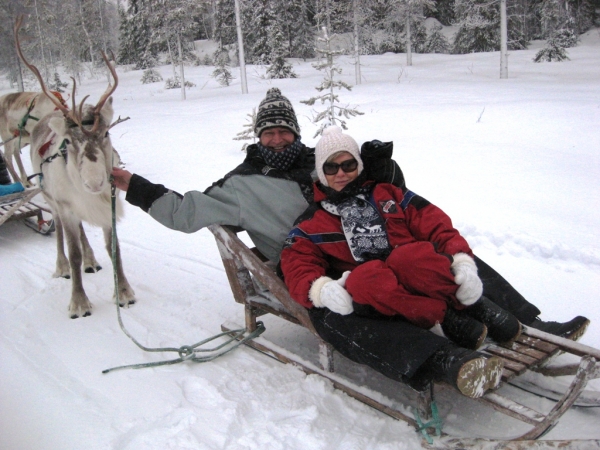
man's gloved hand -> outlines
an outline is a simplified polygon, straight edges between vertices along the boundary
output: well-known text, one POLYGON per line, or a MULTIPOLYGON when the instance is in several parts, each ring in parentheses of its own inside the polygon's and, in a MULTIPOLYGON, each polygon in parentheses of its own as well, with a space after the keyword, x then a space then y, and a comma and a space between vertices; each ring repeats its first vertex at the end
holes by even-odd
POLYGON ((477 268, 474 260, 468 255, 464 253, 459 253, 453 256, 453 262, 451 265, 451 270, 455 277, 455 282, 460 286, 457 291, 456 294, 457 299, 464 305, 468 306, 474 304, 481 296, 483 292, 483 285, 477 273, 477 268))
POLYGON ((309 292, 309 298, 316 307, 326 307, 332 311, 342 315, 346 315, 353 312, 352 298, 345 288, 345 283, 351 271, 346 271, 339 280, 332 280, 331 278, 323 276, 314 281, 309 292))

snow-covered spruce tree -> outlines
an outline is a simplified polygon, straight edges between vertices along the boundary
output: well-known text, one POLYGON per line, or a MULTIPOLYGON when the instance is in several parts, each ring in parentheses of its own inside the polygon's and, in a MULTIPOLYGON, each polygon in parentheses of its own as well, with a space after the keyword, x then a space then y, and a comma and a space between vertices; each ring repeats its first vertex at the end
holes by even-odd
POLYGON ((425 7, 424 15, 427 17, 431 17, 437 19, 441 24, 445 26, 449 26, 453 24, 455 19, 454 14, 454 6, 455 0, 437 0, 434 7, 425 7))
POLYGON ((243 28, 247 62, 258 65, 267 65, 271 63, 270 55, 272 54, 269 38, 269 28, 273 20, 269 6, 269 0, 247 0, 242 3, 243 28))
MULTIPOLYGON (((231 0, 212 0, 215 8, 214 11, 214 34, 213 39, 221 46, 233 45, 237 40, 237 36, 235 23, 235 13, 234 2, 231 0)), ((189 0, 198 3, 203 3, 196 0, 189 0)))
POLYGON ((293 0, 288 3, 289 7, 289 14, 296 18, 287 24, 289 28, 291 41, 290 56, 306 60, 315 56, 314 43, 314 33, 311 19, 309 16, 310 7, 309 0, 293 0))
MULTIPOLYGON (((235 140, 252 140, 252 144, 256 142, 256 137, 254 131, 256 120, 257 113, 255 108, 253 108, 252 112, 247 115, 247 122, 243 126, 244 130, 236 134, 236 137, 232 138, 235 140)), ((241 150, 245 151, 249 144, 250 143, 244 143, 241 150)))
POLYGON ((443 28, 441 24, 437 23, 431 28, 431 31, 424 44, 423 49, 423 53, 439 53, 446 54, 450 53, 450 44, 448 40, 442 32, 443 28))
POLYGON ((219 48, 221 49, 217 49, 214 55, 215 69, 211 75, 223 86, 229 86, 233 78, 234 78, 229 69, 230 65, 230 59, 228 51, 224 48, 219 48))
POLYGON ((300 102, 312 106, 319 100, 327 108, 321 112, 315 110, 316 114, 311 121, 316 124, 323 121, 314 136, 320 135, 327 126, 337 124, 347 131, 345 119, 364 114, 355 108, 338 106, 339 97, 334 91, 344 89, 351 91, 351 86, 341 80, 335 80, 336 74, 341 74, 342 69, 335 64, 335 57, 341 53, 341 51, 334 51, 331 47, 331 39, 328 34, 326 27, 323 27, 323 37, 319 37, 318 41, 322 43, 322 48, 317 48, 316 51, 325 58, 321 61, 314 64, 315 69, 324 72, 324 78, 321 84, 315 89, 322 94, 300 102))
POLYGON ((60 78, 58 72, 55 72, 53 81, 48 84, 49 89, 53 91, 57 91, 57 92, 61 93, 65 92, 63 88, 67 88, 68 87, 68 83, 63 82, 60 78))
POLYGON ((550 38, 547 42, 546 46, 537 53, 533 59, 534 62, 542 62, 563 61, 569 59, 566 52, 565 48, 560 46, 558 42, 554 38, 550 38))
POLYGON ((269 15, 273 19, 270 24, 268 31, 271 48, 271 53, 270 57, 271 63, 267 71, 267 77, 272 79, 291 78, 296 78, 297 76, 294 72, 292 66, 286 59, 289 54, 289 40, 286 40, 283 31, 284 24, 279 19, 284 16, 285 2, 275 2, 271 1, 269 5, 271 11, 269 15))
POLYGON ((401 52, 405 49, 401 34, 403 27, 402 20, 396 8, 396 3, 400 0, 382 0, 373 2, 365 2, 361 4, 361 8, 363 21, 360 34, 361 40, 361 44, 364 54, 382 54, 386 52, 401 52))
POLYGON ((145 70, 140 81, 144 84, 154 83, 156 82, 163 81, 163 77, 161 75, 156 69, 151 68, 145 70))
POLYGON ((119 64, 134 64, 134 70, 151 68, 157 65, 158 51, 151 38, 152 32, 149 23, 149 18, 152 8, 152 4, 154 0, 129 0, 127 12, 121 16, 121 21, 120 28, 121 34, 118 58, 119 64))
POLYGON ((578 42, 579 38, 577 34, 576 27, 575 19, 573 17, 569 17, 563 25, 563 26, 555 30, 554 34, 551 38, 558 47, 568 48, 576 46, 578 42))
POLYGON ((497 3, 486 0, 456 0, 455 5, 455 15, 457 19, 458 30, 454 37, 453 49, 453 53, 462 54, 466 53, 495 51, 500 49, 500 22, 499 11, 497 3))

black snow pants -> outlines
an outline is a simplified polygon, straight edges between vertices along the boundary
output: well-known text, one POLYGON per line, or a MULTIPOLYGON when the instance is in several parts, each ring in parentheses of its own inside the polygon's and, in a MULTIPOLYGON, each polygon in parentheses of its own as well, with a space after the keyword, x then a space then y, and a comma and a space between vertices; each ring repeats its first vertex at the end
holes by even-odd
MULTIPOLYGON (((309 310, 310 319, 321 338, 330 344, 340 353, 354 362, 367 365, 388 377, 398 381, 407 382, 417 389, 421 389, 428 380, 428 374, 420 368, 430 356, 448 342, 445 338, 438 336, 427 330, 410 323, 400 316, 384 316, 373 309, 365 308, 355 304, 355 312, 348 315, 336 314, 326 308, 313 308, 309 310)), ((484 286, 484 295, 505 309, 511 312, 524 324, 530 324, 540 313, 539 309, 530 303, 499 274, 482 260, 476 258, 479 274, 484 286)))

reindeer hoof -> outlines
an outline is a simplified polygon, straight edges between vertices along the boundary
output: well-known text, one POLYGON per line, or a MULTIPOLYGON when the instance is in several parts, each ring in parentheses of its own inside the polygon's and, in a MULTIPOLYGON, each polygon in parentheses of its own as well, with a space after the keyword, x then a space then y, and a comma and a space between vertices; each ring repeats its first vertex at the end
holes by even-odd
POLYGON ((94 266, 96 267, 86 267, 84 271, 86 272, 84 273, 95 273, 102 269, 103 268, 99 265, 94 266))
POLYGON ((66 279, 70 279, 71 278, 70 275, 62 275, 61 277, 66 279))

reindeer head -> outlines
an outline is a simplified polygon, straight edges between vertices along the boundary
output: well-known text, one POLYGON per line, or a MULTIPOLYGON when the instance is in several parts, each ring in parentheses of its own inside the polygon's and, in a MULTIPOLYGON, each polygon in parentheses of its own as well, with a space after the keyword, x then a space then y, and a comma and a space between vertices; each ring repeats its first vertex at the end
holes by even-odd
POLYGON ((87 192, 95 194, 105 191, 109 188, 109 176, 113 163, 115 164, 119 161, 112 161, 113 149, 108 131, 113 116, 112 97, 108 97, 99 114, 95 115, 93 106, 86 104, 81 108, 80 119, 80 124, 76 124, 68 118, 57 114, 48 119, 48 126, 56 136, 55 141, 63 146, 63 150, 67 164, 67 171, 73 182, 80 183, 87 192))
POLYGON ((118 77, 114 68, 105 54, 101 52, 103 58, 114 80, 114 84, 110 85, 95 106, 90 105, 85 103, 87 96, 83 98, 78 107, 75 100, 76 86, 75 78, 71 78, 73 83, 72 94, 72 109, 67 108, 48 90, 38 69, 27 61, 21 50, 19 39, 19 32, 23 19, 22 14, 17 20, 14 29, 17 53, 27 67, 31 70, 38 80, 43 92, 50 98, 62 115, 55 114, 49 117, 48 126, 56 135, 55 141, 59 144, 67 162, 67 170, 71 179, 80 182, 85 190, 91 193, 99 193, 104 191, 109 187, 108 179, 113 163, 112 159, 113 149, 108 132, 113 115, 112 100, 111 94, 115 91, 118 84, 118 77))

